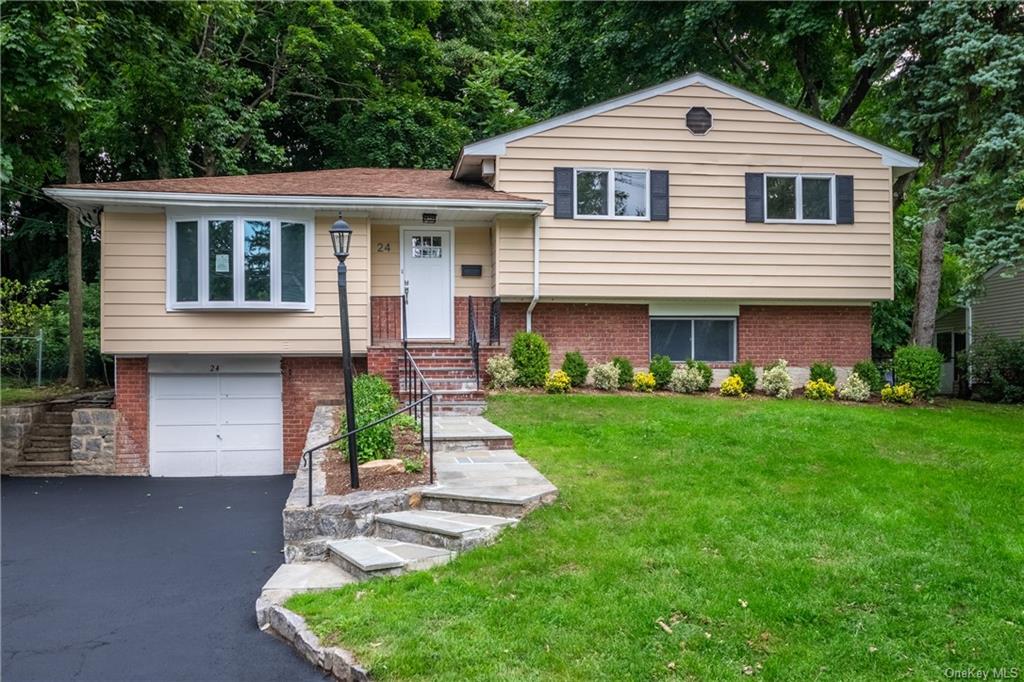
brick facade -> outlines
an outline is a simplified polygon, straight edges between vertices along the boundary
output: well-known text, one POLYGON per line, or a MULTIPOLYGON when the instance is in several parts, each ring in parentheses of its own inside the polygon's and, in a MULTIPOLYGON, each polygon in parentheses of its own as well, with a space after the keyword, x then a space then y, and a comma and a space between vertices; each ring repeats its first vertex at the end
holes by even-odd
POLYGON ((867 306, 781 306, 745 305, 740 307, 738 338, 738 359, 752 361, 758 367, 784 357, 792 367, 806 367, 817 361, 827 361, 842 367, 849 367, 857 362, 871 357, 871 308, 867 306))
POLYGON ((147 475, 149 471, 149 389, 148 358, 118 357, 116 361, 115 382, 116 393, 115 406, 119 414, 119 422, 117 428, 117 448, 115 473, 125 475, 147 475))
POLYGON ((371 345, 395 343, 401 341, 402 335, 402 296, 371 296, 371 345))

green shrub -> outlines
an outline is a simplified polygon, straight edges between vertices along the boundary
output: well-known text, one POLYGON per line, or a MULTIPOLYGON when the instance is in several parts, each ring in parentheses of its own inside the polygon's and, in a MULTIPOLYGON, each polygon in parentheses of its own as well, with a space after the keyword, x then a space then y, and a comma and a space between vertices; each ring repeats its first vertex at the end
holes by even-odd
POLYGON ((590 372, 591 378, 594 385, 598 389, 610 391, 616 390, 619 386, 619 369, 613 362, 598 364, 593 367, 590 372))
POLYGON ((883 402, 890 403, 895 403, 910 404, 913 402, 915 395, 912 385, 908 383, 904 383, 894 386, 886 384, 881 391, 881 398, 883 402))
POLYGON ((765 368, 762 377, 762 387, 767 394, 781 399, 785 399, 791 397, 793 390, 793 381, 787 369, 788 365, 784 359, 779 359, 765 368))
POLYGON ((566 354, 560 369, 567 374, 573 387, 582 387, 586 382, 589 370, 587 363, 579 351, 573 351, 566 354))
POLYGON ((510 356, 502 354, 490 357, 487 362, 487 372, 491 380, 490 384, 492 388, 500 390, 505 389, 515 385, 518 374, 514 362, 510 356))
POLYGON ((513 338, 510 349, 510 354, 512 358, 518 375, 517 380, 520 386, 533 387, 539 387, 544 385, 550 368, 550 352, 547 342, 538 334, 530 332, 518 332, 513 338))
POLYGON ((649 372, 638 372, 633 379, 633 389, 640 392, 653 392, 656 386, 656 380, 653 374, 649 372))
POLYGON ((404 459, 404 466, 406 473, 420 473, 425 469, 424 464, 421 460, 408 459, 404 459))
POLYGON ((751 361, 735 364, 730 369, 729 376, 738 376, 743 383, 743 392, 752 392, 756 386, 757 380, 756 371, 751 361))
POLYGON ((816 362, 811 365, 810 372, 810 381, 824 381, 834 386, 837 380, 836 373, 832 364, 828 362, 816 362))
POLYGON ((721 395, 735 397, 741 397, 745 395, 745 385, 742 378, 738 375, 729 375, 722 383, 720 389, 721 395))
POLYGON ((974 340, 970 349, 964 355, 972 380, 972 395, 989 402, 1018 403, 1024 402, 1024 337, 1013 340, 1006 339, 990 334, 985 334, 974 340))
MULTIPOLYGON (((356 427, 361 427, 386 416, 398 409, 398 400, 393 396, 391 384, 381 376, 373 374, 361 374, 356 377, 353 383, 353 395, 356 414, 356 427)), ((395 452, 395 442, 392 429, 396 425, 392 420, 366 429, 357 435, 358 461, 362 463, 367 461, 391 458, 395 452)), ((347 454, 347 443, 343 441, 337 445, 342 454, 347 454)), ((347 430, 344 419, 339 430, 343 432, 347 430)))
POLYGON ((707 390, 704 380, 704 376, 698 368, 687 364, 683 364, 676 367, 673 372, 668 387, 670 391, 682 393, 693 393, 707 390))
POLYGON ((838 394, 841 399, 846 400, 860 402, 866 401, 870 397, 871 391, 868 382, 856 373, 852 373, 845 382, 838 387, 838 394))
POLYGON ((822 379, 808 381, 805 385, 805 397, 814 400, 832 400, 836 392, 836 386, 822 379))
POLYGON ((659 390, 667 388, 672 376, 675 366, 667 355, 657 355, 652 358, 649 368, 650 373, 654 376, 656 387, 659 390))
POLYGON ((701 381, 697 390, 701 392, 708 391, 713 380, 713 371, 709 364, 702 361, 690 359, 685 362, 686 366, 694 370, 699 374, 701 381))
POLYGON ((896 381, 900 383, 908 383, 914 388, 914 396, 925 399, 929 399, 937 393, 940 387, 942 356, 936 348, 917 346, 906 346, 897 349, 894 355, 893 366, 896 381))
POLYGON ((881 372, 876 364, 870 360, 864 360, 855 364, 852 371, 855 375, 859 376, 868 386, 871 393, 878 393, 884 384, 881 372))
POLYGON ((546 380, 544 387, 546 392, 552 394, 568 393, 571 389, 572 385, 569 375, 565 371, 559 370, 550 374, 546 380))
POLYGON ((630 361, 624 357, 616 356, 610 361, 615 365, 619 372, 619 379, 618 386, 621 388, 628 388, 632 386, 633 382, 634 369, 630 361))

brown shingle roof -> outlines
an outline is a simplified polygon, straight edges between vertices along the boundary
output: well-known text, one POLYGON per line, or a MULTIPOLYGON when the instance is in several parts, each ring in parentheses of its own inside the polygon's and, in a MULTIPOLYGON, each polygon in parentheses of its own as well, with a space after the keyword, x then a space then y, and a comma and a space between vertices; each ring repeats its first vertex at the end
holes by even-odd
POLYGON ((345 168, 315 171, 229 176, 202 177, 61 185, 56 187, 73 189, 241 195, 359 197, 512 201, 529 199, 494 190, 485 184, 452 180, 448 170, 345 168))

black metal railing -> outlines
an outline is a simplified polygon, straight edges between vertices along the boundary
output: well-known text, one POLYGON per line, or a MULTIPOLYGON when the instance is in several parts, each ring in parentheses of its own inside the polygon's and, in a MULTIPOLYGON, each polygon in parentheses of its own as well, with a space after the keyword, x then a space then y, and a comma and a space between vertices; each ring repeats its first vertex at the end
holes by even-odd
POLYGON ((491 301, 489 333, 489 342, 491 346, 500 345, 501 310, 501 299, 495 296, 491 301))
POLYGON ((406 317, 406 298, 403 294, 403 315, 402 319, 403 341, 403 356, 399 378, 399 399, 401 406, 393 412, 370 423, 339 435, 304 451, 302 455, 302 462, 307 467, 308 485, 307 506, 313 506, 313 453, 365 430, 389 421, 402 414, 410 414, 417 423, 420 436, 420 446, 428 454, 429 480, 432 485, 435 477, 434 460, 434 393, 408 349, 406 317))
POLYGON ((476 320, 473 296, 468 296, 468 343, 472 358, 477 390, 480 389, 479 341, 476 326, 476 320))

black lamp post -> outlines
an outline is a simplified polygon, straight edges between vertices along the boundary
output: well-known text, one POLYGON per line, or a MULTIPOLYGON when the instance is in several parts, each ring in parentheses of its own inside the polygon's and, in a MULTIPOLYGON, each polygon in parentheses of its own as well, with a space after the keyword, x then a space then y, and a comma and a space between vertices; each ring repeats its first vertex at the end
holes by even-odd
POLYGON ((355 431, 356 423, 353 390, 353 367, 351 350, 349 317, 347 301, 347 268, 345 261, 349 253, 352 230, 339 213, 339 219, 331 226, 330 233, 335 256, 338 260, 338 277, 339 303, 343 358, 343 368, 345 388, 345 398, 348 438, 348 452, 351 484, 352 488, 359 488, 357 446, 355 431))

